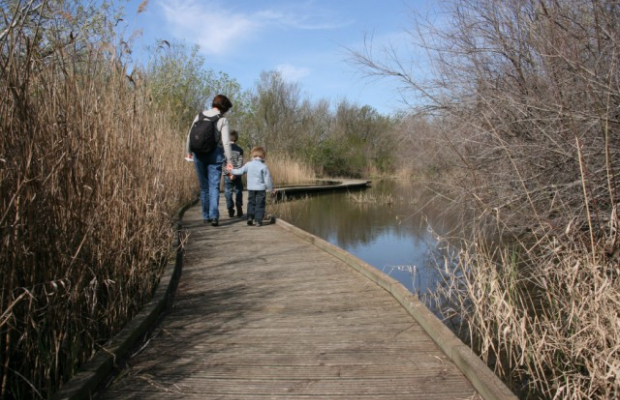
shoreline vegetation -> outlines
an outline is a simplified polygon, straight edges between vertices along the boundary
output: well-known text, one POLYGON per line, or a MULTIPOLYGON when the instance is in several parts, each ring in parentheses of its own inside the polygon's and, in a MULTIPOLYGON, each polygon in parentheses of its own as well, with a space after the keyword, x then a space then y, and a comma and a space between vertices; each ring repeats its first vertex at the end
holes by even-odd
POLYGON ((617 89, 620 85, 620 5, 613 1, 581 1, 462 0, 446 3, 442 9, 449 23, 438 25, 419 16, 413 18, 409 39, 431 59, 434 68, 424 77, 414 76, 415 64, 396 55, 379 60, 371 50, 351 53, 352 59, 371 76, 399 79, 402 87, 425 102, 416 115, 401 122, 403 144, 408 139, 417 144, 406 149, 412 170, 426 173, 428 185, 463 215, 457 257, 446 262, 452 270, 438 295, 446 318, 459 323, 461 336, 523 399, 607 399, 620 397, 620 220, 618 214, 620 206, 620 99, 617 89))
MULTIPOLYGON (((165 41, 156 43, 144 65, 132 58, 132 33, 124 37, 118 25, 122 19, 118 2, 106 1, 96 9, 76 1, 22 2, 10 0, 1 5, 5 17, 0 23, 0 130, 0 226, 1 232, 0 399, 39 399, 48 398, 148 301, 159 279, 174 231, 170 220, 176 208, 196 197, 197 187, 192 164, 183 161, 185 137, 191 119, 218 93, 226 93, 235 103, 228 119, 240 133, 239 144, 247 149, 262 144, 276 184, 302 182, 329 176, 400 176, 422 178, 433 191, 462 215, 460 243, 445 264, 453 268, 437 295, 446 319, 457 321, 462 339, 523 399, 606 399, 620 396, 620 195, 620 68, 620 5, 614 1, 455 0, 442 8, 449 23, 438 26, 418 17, 412 20, 411 39, 432 61, 425 77, 411 76, 414 61, 371 57, 381 52, 351 52, 352 61, 370 76, 394 78, 425 106, 384 117, 368 106, 302 99, 298 86, 286 83, 278 72, 264 72, 253 89, 243 89, 228 75, 207 70, 197 48, 165 41)), ((401 201, 397 199, 374 199, 357 196, 352 201, 401 201)))

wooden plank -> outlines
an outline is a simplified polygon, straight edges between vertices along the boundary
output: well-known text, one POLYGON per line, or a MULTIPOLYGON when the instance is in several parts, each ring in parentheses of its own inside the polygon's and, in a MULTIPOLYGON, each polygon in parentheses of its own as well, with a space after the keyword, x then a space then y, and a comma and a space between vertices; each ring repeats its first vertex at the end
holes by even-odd
POLYGON ((185 252, 185 264, 172 309, 167 314, 146 347, 129 361, 129 366, 102 395, 101 399, 308 399, 327 398, 350 399, 479 399, 471 384, 403 307, 387 292, 331 255, 275 225, 250 228, 242 219, 221 217, 219 228, 204 224, 198 207, 193 207, 183 219, 190 235, 185 252))

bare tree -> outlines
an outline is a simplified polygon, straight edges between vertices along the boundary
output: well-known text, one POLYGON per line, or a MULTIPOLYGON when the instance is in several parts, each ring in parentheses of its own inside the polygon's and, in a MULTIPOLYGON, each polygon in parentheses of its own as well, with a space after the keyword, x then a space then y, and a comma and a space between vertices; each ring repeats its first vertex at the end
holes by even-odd
POLYGON ((429 114, 430 136, 417 129, 410 132, 411 137, 422 140, 434 139, 440 154, 451 154, 449 161, 439 164, 443 169, 442 190, 469 210, 467 232, 478 235, 465 241, 456 263, 459 269, 445 294, 459 312, 474 347, 518 388, 532 391, 543 398, 602 399, 618 397, 617 340, 619 332, 615 308, 620 300, 618 191, 620 175, 620 3, 610 0, 455 0, 444 4, 447 18, 434 25, 416 16, 410 38, 428 54, 429 75, 419 78, 409 62, 388 46, 377 55, 370 44, 362 52, 351 52, 352 59, 371 76, 393 78, 403 83, 403 92, 424 100, 424 106, 412 110, 429 114), (489 242, 508 239, 502 247, 489 242))
POLYGON ((574 189, 581 181, 576 138, 586 156, 587 169, 598 204, 612 205, 609 189, 618 187, 618 167, 612 161, 620 159, 618 75, 618 5, 611 1, 530 1, 459 0, 446 7, 452 17, 450 25, 433 26, 417 20, 411 35, 429 55, 434 74, 425 80, 417 79, 408 63, 389 48, 383 50, 383 59, 376 59, 369 44, 364 52, 351 52, 353 60, 369 74, 399 79, 406 89, 415 93, 426 101, 418 111, 431 111, 453 121, 460 129, 438 136, 437 141, 454 150, 470 178, 466 185, 484 202, 475 201, 476 205, 512 213, 521 227, 531 227, 539 221, 530 217, 558 215, 556 205, 568 206, 577 214, 584 201, 574 189), (525 209, 518 204, 529 204, 525 209))

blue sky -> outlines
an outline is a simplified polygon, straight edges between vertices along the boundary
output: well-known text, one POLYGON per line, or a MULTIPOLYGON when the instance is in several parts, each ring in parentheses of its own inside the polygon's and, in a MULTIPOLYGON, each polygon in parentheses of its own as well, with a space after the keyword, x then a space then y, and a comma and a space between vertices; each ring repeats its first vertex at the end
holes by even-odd
POLYGON ((406 31, 411 28, 412 10, 425 15, 432 11, 433 0, 342 0, 338 1, 316 0, 242 0, 225 2, 220 0, 149 0, 145 12, 138 14, 137 10, 143 0, 130 0, 125 9, 125 22, 130 32, 141 30, 142 34, 134 44, 141 46, 152 45, 158 40, 183 41, 189 45, 197 43, 206 60, 206 68, 226 72, 246 89, 253 88, 262 71, 279 70, 287 82, 298 83, 303 97, 308 97, 314 101, 325 98, 333 104, 343 99, 359 105, 369 105, 386 115, 404 107, 395 81, 369 79, 364 77, 359 68, 348 63, 346 49, 363 50, 365 37, 372 37, 373 49, 377 51, 386 46, 395 46, 406 60, 418 51, 408 45, 410 38, 406 31))

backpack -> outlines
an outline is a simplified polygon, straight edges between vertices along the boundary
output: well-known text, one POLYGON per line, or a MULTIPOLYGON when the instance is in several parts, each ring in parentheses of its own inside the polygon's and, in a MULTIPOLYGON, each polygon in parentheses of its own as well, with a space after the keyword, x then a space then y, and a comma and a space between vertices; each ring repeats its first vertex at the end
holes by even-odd
POLYGON ((204 113, 200 112, 197 120, 193 125, 190 131, 190 151, 197 153, 211 153, 218 145, 220 139, 217 130, 216 125, 221 115, 210 117, 205 116, 204 113))

